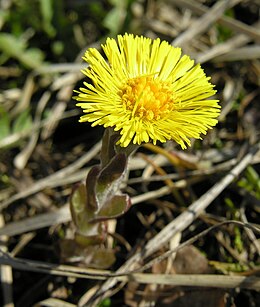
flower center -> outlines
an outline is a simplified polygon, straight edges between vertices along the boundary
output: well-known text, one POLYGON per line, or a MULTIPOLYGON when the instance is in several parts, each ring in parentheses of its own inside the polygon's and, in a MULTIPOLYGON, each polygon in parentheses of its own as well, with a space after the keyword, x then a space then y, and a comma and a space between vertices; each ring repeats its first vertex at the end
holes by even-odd
POLYGON ((156 80, 150 76, 142 76, 130 79, 129 79, 125 85, 121 89, 120 93, 123 103, 127 110, 131 111, 133 116, 145 119, 152 120, 154 119, 157 120, 164 116, 168 113, 173 109, 174 101, 174 94, 171 87, 169 83, 160 80, 156 80))

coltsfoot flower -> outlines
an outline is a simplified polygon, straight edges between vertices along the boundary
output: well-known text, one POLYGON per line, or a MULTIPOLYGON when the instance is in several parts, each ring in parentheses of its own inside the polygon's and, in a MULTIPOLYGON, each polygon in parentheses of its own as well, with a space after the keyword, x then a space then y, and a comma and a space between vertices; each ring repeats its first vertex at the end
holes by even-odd
POLYGON ((102 47, 107 59, 103 57, 97 49, 93 48, 88 49, 83 58, 90 66, 82 72, 91 80, 91 83, 84 82, 85 87, 81 87, 74 98, 78 101, 77 106, 81 107, 86 114, 80 117, 80 122, 91 122, 92 126, 101 125, 105 127, 113 127, 114 131, 119 131, 120 137, 117 144, 126 148, 130 143, 139 144, 150 142, 164 142, 171 139, 178 143, 184 149, 191 144, 190 138, 201 139, 200 134, 206 134, 207 130, 216 125, 220 109, 218 100, 207 99, 216 93, 213 86, 199 64, 195 65, 188 55, 181 55, 181 48, 174 47, 165 41, 155 40, 141 36, 135 36, 131 34, 118 35, 117 40, 108 38, 102 47))

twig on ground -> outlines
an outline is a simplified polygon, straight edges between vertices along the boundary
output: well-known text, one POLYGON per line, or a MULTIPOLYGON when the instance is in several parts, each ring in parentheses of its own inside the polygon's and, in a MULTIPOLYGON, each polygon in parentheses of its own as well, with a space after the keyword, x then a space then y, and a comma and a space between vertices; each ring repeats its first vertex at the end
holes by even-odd
POLYGON ((247 46, 236 49, 231 51, 227 53, 214 58, 213 61, 215 62, 234 61, 239 61, 248 60, 259 59, 260 57, 260 45, 249 45, 251 46, 247 46))
POLYGON ((64 178, 68 176, 84 165, 97 155, 100 150, 101 146, 101 142, 99 142, 94 146, 86 153, 75 162, 64 168, 51 175, 48 176, 38 181, 32 186, 27 189, 16 194, 12 196, 7 200, 3 202, 0 205, 0 210, 1 210, 5 208, 13 202, 20 199, 24 198, 40 191, 48 187, 56 186, 55 185, 57 180, 64 178))
MULTIPOLYGON (((252 26, 246 24, 240 21, 235 19, 228 16, 222 15, 216 22, 222 25, 227 27, 237 33, 241 33, 246 35, 259 42, 260 42, 260 31, 259 29, 252 26)), ((205 14, 209 9, 208 7, 195 1, 191 0, 170 0, 173 4, 180 7, 184 7, 188 8, 197 14, 205 14)))
POLYGON ((77 307, 77 305, 66 302, 66 301, 55 298, 49 298, 44 300, 43 300, 34 305, 36 307, 42 306, 47 307, 77 307))
MULTIPOLYGON (((250 239, 254 246, 259 256, 260 256, 260 243, 257 239, 254 233, 251 229, 245 228, 245 230, 247 234, 249 239, 250 239)), ((245 207, 243 206, 240 210, 240 215, 242 222, 247 223, 248 223, 248 221, 245 212, 245 207)))
POLYGON ((207 10, 207 12, 201 17, 191 24, 187 30, 181 34, 175 39, 173 40, 172 45, 177 46, 181 46, 192 39, 196 36, 205 32, 209 27, 209 26, 222 16, 227 9, 232 7, 242 1, 240 0, 232 0, 228 1, 224 0, 220 0, 222 1, 217 1, 213 7, 207 10))
POLYGON ((54 64, 41 66, 35 70, 35 74, 49 74, 64 73, 68 72, 72 73, 78 73, 81 69, 85 69, 87 66, 87 64, 85 62, 84 64, 78 63, 56 63, 58 64, 54 64))
POLYGON ((34 74, 29 74, 26 80, 25 84, 21 93, 21 95, 20 99, 17 104, 15 108, 12 110, 11 115, 13 117, 17 116, 18 114, 28 108, 30 104, 31 98, 32 97, 35 86, 35 81, 33 75, 34 74))
MULTIPOLYGON (((251 37, 248 36, 244 34, 238 34, 227 40, 224 43, 220 43, 206 51, 195 55, 196 61, 202 64, 217 57, 232 51, 244 45, 245 45, 251 41, 251 37)), ((259 27, 259 22, 254 26, 259 27)))
MULTIPOLYGON (((22 139, 27 137, 31 135, 31 129, 29 129, 24 131, 11 134, 1 140, 0 141, 0 149, 8 147, 13 145, 22 139)), ((32 129, 35 131, 36 130, 38 130, 47 125, 50 121, 50 119, 46 119, 44 120, 43 120, 39 123, 35 124, 32 129)), ((72 111, 67 111, 62 117, 62 119, 70 118, 79 114, 79 111, 77 110, 70 110, 72 111)))
MULTIPOLYGON (((14 162, 15 166, 19 169, 24 169, 24 168, 28 161, 37 143, 39 135, 39 130, 35 129, 36 130, 32 130, 32 133, 30 139, 28 143, 19 154, 15 157, 14 162)), ((51 93, 47 90, 42 96, 37 106, 34 123, 35 126, 40 124, 41 122, 41 117, 46 105, 51 97, 51 93)))

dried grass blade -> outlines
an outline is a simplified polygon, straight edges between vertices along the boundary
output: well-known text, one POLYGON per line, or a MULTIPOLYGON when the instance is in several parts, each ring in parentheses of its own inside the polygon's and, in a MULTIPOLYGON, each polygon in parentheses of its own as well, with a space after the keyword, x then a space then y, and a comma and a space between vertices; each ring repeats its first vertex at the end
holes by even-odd
MULTIPOLYGON (((240 21, 227 16, 221 16, 216 22, 220 24, 227 27, 232 30, 236 32, 244 34, 250 37, 250 38, 259 42, 260 40, 260 30, 256 27, 250 26, 240 21)), ((208 11, 208 7, 203 5, 204 4, 198 4, 197 2, 188 0, 171 0, 171 2, 175 5, 180 7, 184 7, 188 8, 197 14, 204 14, 208 11)))
POLYGON ((200 34, 204 33, 210 26, 213 23, 222 16, 227 9, 232 7, 242 1, 240 0, 233 0, 229 1, 223 0, 221 1, 217 1, 215 5, 211 8, 200 18, 191 24, 189 28, 175 39, 173 40, 172 45, 179 46, 181 46, 195 37, 200 34))

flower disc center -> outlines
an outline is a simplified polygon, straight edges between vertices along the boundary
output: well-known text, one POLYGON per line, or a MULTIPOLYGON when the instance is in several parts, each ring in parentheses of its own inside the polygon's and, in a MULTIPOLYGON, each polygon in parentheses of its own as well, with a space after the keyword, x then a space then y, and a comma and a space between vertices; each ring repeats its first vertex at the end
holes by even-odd
POLYGON ((133 116, 145 119, 152 120, 154 119, 157 120, 168 113, 173 109, 174 99, 173 97, 174 95, 169 83, 159 80, 157 80, 150 76, 143 76, 129 79, 120 92, 123 103, 127 110, 131 111, 133 116))

